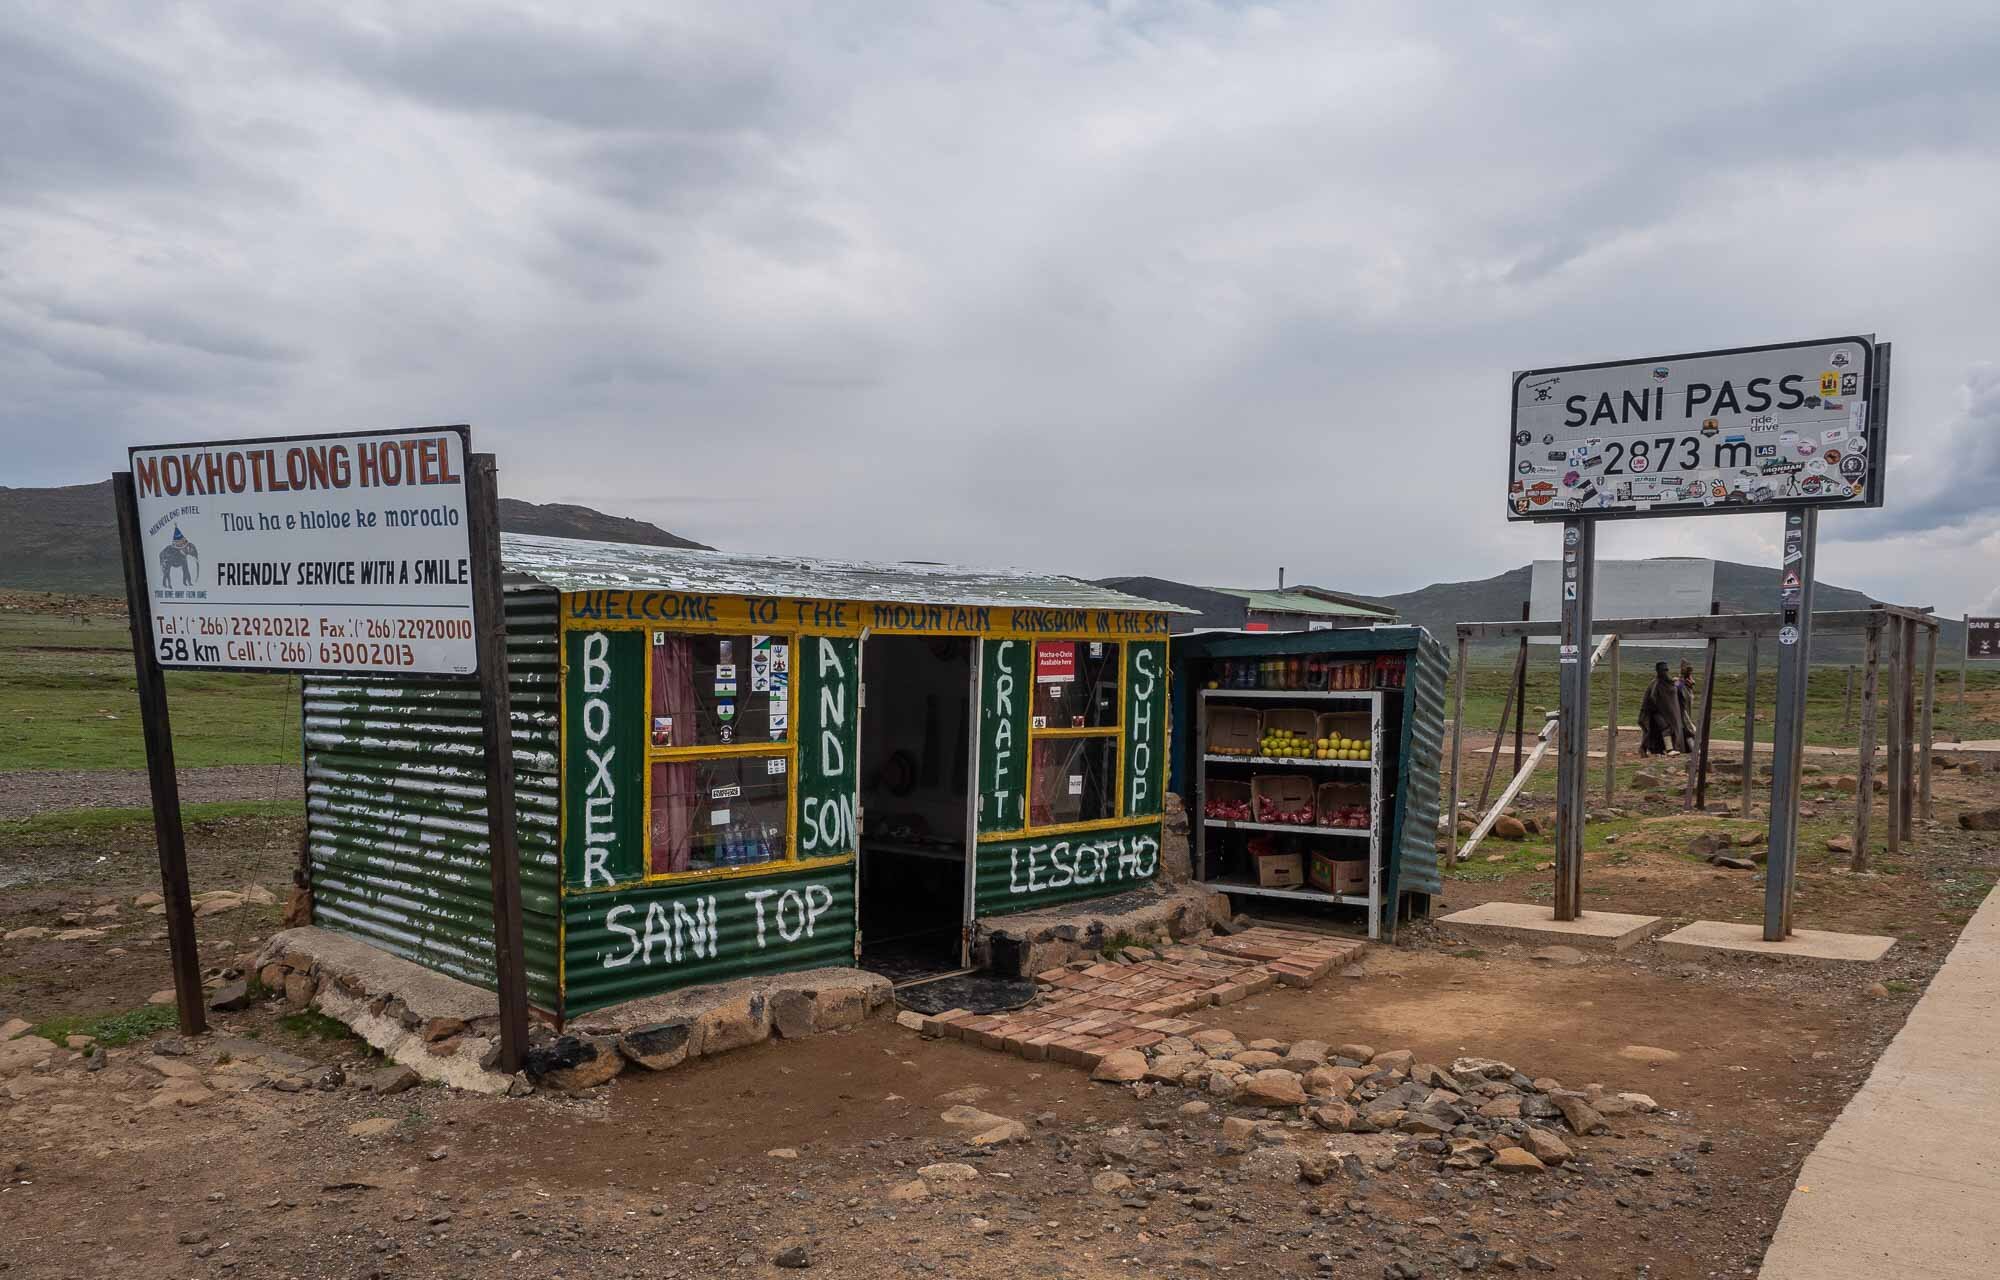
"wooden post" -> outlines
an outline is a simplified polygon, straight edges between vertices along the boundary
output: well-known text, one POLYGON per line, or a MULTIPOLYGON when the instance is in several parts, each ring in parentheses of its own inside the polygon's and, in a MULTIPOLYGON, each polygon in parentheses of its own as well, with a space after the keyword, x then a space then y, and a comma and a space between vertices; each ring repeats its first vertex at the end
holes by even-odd
POLYGON ((1614 634, 1610 639, 1610 656, 1605 785, 1605 804, 1608 809, 1614 802, 1617 777, 1617 748, 1619 709, 1620 638, 1614 634))
MULTIPOLYGON (((1513 748, 1515 773, 1519 772, 1523 764, 1525 701, 1525 682, 1527 666, 1528 639, 1523 635, 1520 644, 1515 681, 1514 697, 1517 708, 1513 748)), ((1521 617, 1524 622, 1530 619, 1530 602, 1524 601, 1521 608, 1521 617)), ((1498 749, 1499 743, 1497 739, 1494 747, 1498 749)))
POLYGON ((152 647, 147 569, 138 522, 134 485, 129 471, 113 475, 113 492, 124 567, 129 621, 168 936, 168 947, 181 1033, 194 1036, 206 1031, 205 1000, 197 951, 180 802, 164 674, 152 647))
POLYGON ((1919 806, 1922 818, 1928 823, 1932 818, 1931 762, 1934 724, 1933 709, 1936 686, 1935 660, 1939 627, 1932 625, 1926 629, 1923 695, 1919 741, 1920 779, 1919 806))
POLYGON ((1500 753, 1500 743, 1505 734, 1510 713, 1516 709, 1515 696, 1516 688, 1524 678, 1524 666, 1527 654, 1527 645, 1524 639, 1518 652, 1514 682, 1510 683, 1499 721, 1492 749, 1488 755, 1478 800, 1474 811, 1481 813, 1485 812, 1500 753))
POLYGON ((1862 713, 1857 767, 1856 806, 1850 869, 1857 872, 1867 870, 1869 857, 1868 845, 1871 816, 1877 721, 1877 685, 1881 638, 1880 623, 1870 622, 1866 629, 1865 650, 1862 685, 1862 713))
MULTIPOLYGON (((1461 632, 1457 645, 1456 682, 1452 723, 1450 790, 1448 822, 1450 830, 1449 838, 1452 864, 1458 861, 1458 827, 1460 808, 1460 777, 1462 732, 1467 678, 1468 640, 1461 632)), ((1499 745, 1497 738, 1493 747, 1497 756, 1499 745)))
POLYGON ((1917 736, 1917 719, 1915 701, 1917 683, 1916 674, 1918 624, 1914 618, 1904 618, 1901 622, 1903 633, 1898 694, 1901 713, 1900 770, 1900 834, 1904 841, 1914 841, 1917 779, 1916 774, 1915 747, 1917 736))
POLYGON ((1757 692, 1759 645, 1758 634, 1753 628, 1747 635, 1748 645, 1746 659, 1746 685, 1743 734, 1741 816, 1746 819, 1751 817, 1755 772, 1754 767, 1755 753, 1754 748, 1757 711, 1757 692))
POLYGON ((1707 643, 1703 693, 1701 704, 1695 801, 1697 808, 1706 808, 1714 696, 1714 683, 1720 639, 1710 638, 1707 643))
POLYGON ((1842 730, 1845 731, 1851 727, 1852 721, 1852 709, 1855 679, 1855 668, 1850 664, 1846 669, 1846 681, 1843 710, 1842 730))
POLYGON ((467 480, 468 522, 487 792, 487 826, 492 902, 493 949, 501 1038, 499 1069, 510 1074, 523 1068, 528 1042, 528 1012, 525 985, 523 927, 515 798, 515 773, 503 585, 500 556, 495 462, 492 454, 474 454, 469 460, 467 480))
POLYGON ((1899 619, 1887 617, 1884 624, 1889 633, 1890 659, 1882 693, 1886 695, 1887 748, 1885 766, 1885 787, 1887 794, 1887 810, 1886 852, 1893 856, 1900 852, 1902 831, 1900 808, 1902 792, 1900 777, 1902 731, 1900 685, 1902 626, 1899 619))

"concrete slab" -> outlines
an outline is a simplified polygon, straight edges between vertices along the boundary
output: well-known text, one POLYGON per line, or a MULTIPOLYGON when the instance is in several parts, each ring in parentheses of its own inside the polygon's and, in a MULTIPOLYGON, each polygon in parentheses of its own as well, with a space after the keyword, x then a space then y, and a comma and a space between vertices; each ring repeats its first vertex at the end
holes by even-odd
POLYGON ((1764 942, 1761 925, 1706 921, 1697 921, 1659 939, 1660 949, 1674 956, 1694 959, 1715 958, 1718 954, 1739 957, 1759 956, 1792 962, 1815 963, 1866 963, 1880 960, 1894 944, 1894 937, 1837 933, 1800 929, 1782 943, 1764 942))
POLYGON ((2000 1249, 2000 1123, 2000 1057, 1992 1053, 1994 1019, 2000 1015, 2000 894, 1990 895, 1866 1081, 1803 1165, 1761 1271, 1762 1280, 1866 1280, 1905 1274, 1935 1280, 1986 1280, 2000 1249))
POLYGON ((1666 927, 1663 917, 1623 913, 1584 911, 1575 921, 1556 921, 1550 907, 1535 904, 1490 902, 1443 917, 1439 922, 1466 934, 1527 943, 1546 944, 1558 941, 1572 946, 1621 952, 1666 927))

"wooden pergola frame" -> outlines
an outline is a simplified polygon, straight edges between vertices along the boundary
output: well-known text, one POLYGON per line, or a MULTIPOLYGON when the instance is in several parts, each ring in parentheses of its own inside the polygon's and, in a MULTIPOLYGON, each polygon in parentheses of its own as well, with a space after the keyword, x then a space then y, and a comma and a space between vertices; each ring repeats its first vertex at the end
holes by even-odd
MULTIPOLYGON (((1879 669, 1886 660, 1889 667, 1889 693, 1886 717, 1888 814, 1887 853, 1894 855, 1915 838, 1917 814, 1930 820, 1935 660, 1939 621, 1932 610, 1879 604, 1862 610, 1814 611, 1813 634, 1862 632, 1866 639, 1851 867, 1858 872, 1867 868, 1880 688, 1879 669), (1921 712, 1917 698, 1916 661, 1919 631, 1924 634, 1921 712)), ((1783 622, 1776 612, 1595 620, 1592 631, 1609 638, 1611 693, 1608 713, 1604 804, 1614 802, 1616 782, 1620 638, 1641 636, 1705 640, 1709 652, 1698 756, 1690 758, 1689 798, 1706 789, 1708 729, 1717 646, 1724 638, 1748 641, 1743 807, 1747 817, 1753 773, 1758 637, 1776 634, 1783 622)), ((1462 736, 1468 651, 1471 641, 1558 637, 1560 621, 1461 622, 1457 625, 1456 680, 1452 720, 1450 797, 1447 822, 1453 863, 1458 859, 1462 736)))

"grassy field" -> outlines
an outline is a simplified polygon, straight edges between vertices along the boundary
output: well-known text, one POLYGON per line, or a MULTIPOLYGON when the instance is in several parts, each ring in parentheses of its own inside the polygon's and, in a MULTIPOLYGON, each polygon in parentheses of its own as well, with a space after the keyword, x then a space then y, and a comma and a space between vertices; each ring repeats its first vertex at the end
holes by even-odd
MULTIPOLYGON (((0 610, 0 710, 13 730, 0 741, 0 771, 38 769, 140 769, 146 765, 129 640, 122 618, 79 621, 60 615, 0 610)), ((296 678, 170 671, 167 680, 177 763, 184 766, 297 762, 299 758, 299 692, 296 678)))
MULTIPOLYGON (((1958 703, 1956 666, 1947 671, 1940 657, 1933 731, 1938 742, 2000 738, 2000 670, 1973 671, 1968 678, 1968 707, 1962 711, 1958 703)), ((1861 711, 1860 672, 1855 673, 1852 718, 1842 727, 1848 678, 1846 667, 1814 668, 1808 684, 1807 742, 1818 745, 1853 746, 1858 742, 1861 711)), ((1490 733, 1497 726, 1512 674, 1512 660, 1492 665, 1475 660, 1469 664, 1464 723, 1467 733, 1490 733)), ((1528 737, 1532 738, 1547 712, 1555 709, 1558 698, 1558 668, 1552 646, 1531 647, 1526 696, 1528 737)), ((1745 672, 1741 669, 1717 669, 1712 732, 1715 741, 1741 742, 1744 722, 1745 672)), ((1653 678, 1653 662, 1669 656, 1667 651, 1632 649, 1622 658, 1619 691, 1620 725, 1634 726, 1645 685, 1653 678)), ((1775 662, 1759 662, 1757 742, 1769 742, 1776 689, 1775 662)), ((1610 693, 1607 663, 1600 663, 1592 682, 1592 725, 1605 725, 1610 693)), ((1878 719, 1878 750, 1886 735, 1886 725, 1878 719)), ((1621 753, 1639 745, 1621 736, 1621 753)), ((1702 669, 1698 654, 1693 657, 1698 679, 1702 669)), ((1880 715, 1887 715, 1885 694, 1880 715)))

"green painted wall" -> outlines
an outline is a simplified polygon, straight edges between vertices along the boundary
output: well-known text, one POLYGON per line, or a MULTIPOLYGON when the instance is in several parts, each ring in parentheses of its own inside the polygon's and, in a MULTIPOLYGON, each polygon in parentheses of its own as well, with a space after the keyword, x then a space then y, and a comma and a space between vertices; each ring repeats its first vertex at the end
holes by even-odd
POLYGON ((567 1017, 664 990, 770 972, 852 964, 854 940, 854 867, 852 862, 823 869, 765 876, 732 876, 640 886, 608 894, 572 895, 565 899, 565 1013, 567 1017))
POLYGON ((637 879, 644 875, 646 733, 645 666, 647 637, 641 631, 567 631, 564 638, 568 678, 565 692, 564 875, 568 889, 600 888, 637 879))
POLYGON ((1023 825, 1029 769, 1029 718, 1034 644, 1028 641, 986 639, 981 646, 980 747, 978 790, 978 829, 981 833, 1019 830, 1023 825))
POLYGON ((858 843, 856 804, 860 710, 859 642, 856 638, 803 636, 796 640, 792 674, 798 700, 792 723, 798 750, 796 797, 797 857, 805 859, 855 853, 858 843))
POLYGON ((1126 736, 1121 776, 1125 817, 1156 816, 1162 813, 1166 759, 1167 707, 1166 703, 1167 681, 1166 644, 1157 642, 1126 642, 1123 677, 1125 730, 1126 736))
POLYGON ((978 845, 975 914, 984 916, 1024 911, 1136 889, 1153 882, 1159 871, 1160 823, 1148 819, 1125 828, 1063 836, 1047 836, 978 845))

